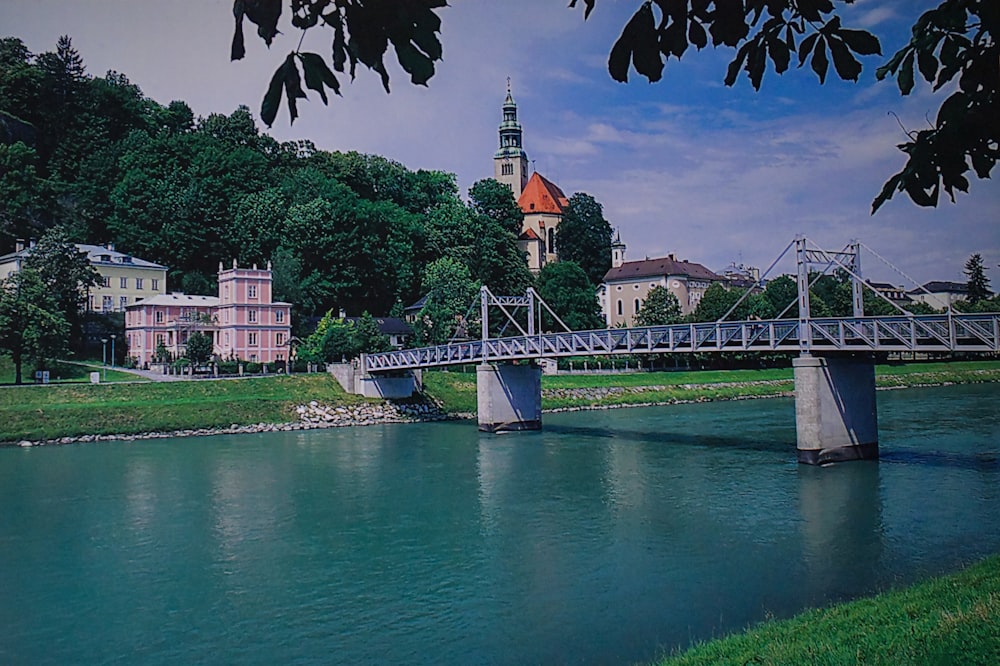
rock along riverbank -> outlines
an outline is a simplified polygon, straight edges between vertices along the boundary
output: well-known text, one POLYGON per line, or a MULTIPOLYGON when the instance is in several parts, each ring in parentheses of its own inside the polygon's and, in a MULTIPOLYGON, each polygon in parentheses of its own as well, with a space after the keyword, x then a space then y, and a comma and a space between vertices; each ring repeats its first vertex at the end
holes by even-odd
POLYGON ((228 426, 130 434, 113 434, 70 436, 41 440, 26 440, 2 443, 0 445, 28 447, 109 441, 124 441, 157 439, 181 437, 297 431, 316 429, 402 423, 413 423, 448 420, 454 418, 435 405, 424 403, 419 404, 371 403, 348 406, 324 405, 314 400, 307 404, 296 406, 295 411, 299 418, 297 422, 280 423, 232 424, 228 426))
MULTIPOLYGON (((281 432, 342 427, 358 427, 385 424, 475 419, 476 413, 449 413, 433 402, 407 403, 381 402, 347 406, 321 404, 317 400, 295 407, 298 421, 283 423, 263 423, 131 434, 113 434, 70 436, 49 439, 0 442, 0 446, 29 447, 107 441, 129 441, 180 437, 281 432)), ((718 401, 745 400, 794 396, 794 391, 786 388, 791 380, 767 380, 759 381, 705 383, 668 386, 653 385, 629 387, 596 387, 543 390, 543 398, 588 401, 584 404, 544 409, 542 413, 553 413, 671 405, 718 401), (603 402, 619 396, 658 392, 670 388, 704 390, 733 387, 742 388, 759 387, 766 391, 724 396, 704 396, 632 402, 603 402)), ((877 391, 971 383, 993 383, 1000 380, 1000 370, 971 371, 961 382, 944 373, 916 373, 903 377, 881 377, 877 391)))

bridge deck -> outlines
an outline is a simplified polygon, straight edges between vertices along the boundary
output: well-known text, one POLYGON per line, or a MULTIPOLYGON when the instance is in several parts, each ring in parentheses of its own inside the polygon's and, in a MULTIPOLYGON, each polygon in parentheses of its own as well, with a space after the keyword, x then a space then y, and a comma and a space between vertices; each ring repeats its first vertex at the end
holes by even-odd
POLYGON ((730 352, 848 352, 852 351, 895 352, 944 352, 961 351, 983 353, 1000 353, 1000 313, 813 319, 802 322, 795 320, 778 320, 706 323, 541 334, 452 343, 444 345, 372 354, 366 356, 366 370, 373 373, 454 365, 542 358, 620 354, 730 352))

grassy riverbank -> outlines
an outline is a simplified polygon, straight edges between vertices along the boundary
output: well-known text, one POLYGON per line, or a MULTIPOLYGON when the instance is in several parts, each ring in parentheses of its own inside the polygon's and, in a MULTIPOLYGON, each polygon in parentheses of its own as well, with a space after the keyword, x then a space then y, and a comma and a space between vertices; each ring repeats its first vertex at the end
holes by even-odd
POLYGON ((827 608, 811 610, 787 620, 766 622, 739 634, 702 644, 682 654, 664 658, 657 666, 687 666, 743 664, 952 664, 992 666, 1000 662, 1000 556, 993 556, 958 573, 934 579, 909 588, 827 608))
MULTIPOLYGON (((285 423, 297 420, 294 407, 314 400, 327 405, 344 406, 365 402, 363 398, 346 394, 331 376, 320 374, 235 379, 91 385, 79 382, 47 386, 3 387, 0 391, 0 442, 107 434, 131 434, 266 423, 285 423)), ((787 395, 792 391, 792 369, 641 373, 606 375, 560 375, 543 377, 543 409, 550 410, 787 395)), ((976 382, 1000 382, 1000 361, 921 364, 877 367, 878 384, 883 387, 976 382)), ((426 393, 452 415, 476 412, 475 372, 428 372, 424 374, 426 393)))
POLYGON ((70 436, 106 434, 130 434, 265 423, 285 423, 297 420, 294 407, 313 400, 330 405, 350 405, 364 402, 364 398, 346 394, 334 378, 325 374, 314 374, 240 379, 91 385, 87 384, 11 387, 0 389, 0 441, 39 440, 70 436))
MULTIPOLYGON (((592 375, 588 374, 544 376, 542 380, 543 410, 574 409, 627 405, 655 404, 702 400, 717 400, 779 396, 792 394, 793 388, 792 368, 779 369, 676 372, 641 372, 624 374, 592 375)), ((975 361, 968 362, 880 365, 876 367, 876 384, 882 388, 984 382, 1000 382, 1000 361, 975 361)), ((425 372, 425 390, 453 413, 474 413, 476 409, 476 377, 474 372, 425 372)))

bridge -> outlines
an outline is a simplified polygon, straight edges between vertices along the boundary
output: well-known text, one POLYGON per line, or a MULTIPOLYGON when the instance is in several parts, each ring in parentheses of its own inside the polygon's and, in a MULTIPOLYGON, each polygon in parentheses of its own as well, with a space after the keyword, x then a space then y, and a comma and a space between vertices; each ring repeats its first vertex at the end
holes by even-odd
POLYGON ((950 309, 944 314, 914 315, 893 304, 899 313, 891 316, 864 316, 863 289, 872 289, 860 275, 860 243, 853 241, 841 251, 822 251, 804 237, 795 238, 761 278, 761 282, 793 246, 796 250, 798 298, 798 315, 795 319, 724 321, 739 303, 717 322, 581 331, 541 332, 542 313, 548 309, 549 319, 563 323, 530 287, 525 297, 494 296, 485 285, 480 292, 480 340, 456 340, 447 344, 363 355, 353 383, 361 394, 391 397, 412 392, 412 378, 400 376, 412 371, 455 365, 477 364, 478 426, 487 431, 539 429, 541 425, 541 371, 534 361, 567 357, 615 355, 758 352, 792 352, 800 355, 793 361, 795 388, 798 455, 800 462, 813 464, 878 457, 878 442, 873 354, 880 352, 935 352, 1000 353, 1000 313, 961 314, 950 309), (810 276, 809 267, 819 264, 844 270, 851 276, 854 316, 834 318, 811 318, 809 308, 809 287, 819 278, 810 276), (490 309, 499 309, 520 335, 490 337, 490 309), (518 308, 525 308, 527 316, 515 317, 518 308))

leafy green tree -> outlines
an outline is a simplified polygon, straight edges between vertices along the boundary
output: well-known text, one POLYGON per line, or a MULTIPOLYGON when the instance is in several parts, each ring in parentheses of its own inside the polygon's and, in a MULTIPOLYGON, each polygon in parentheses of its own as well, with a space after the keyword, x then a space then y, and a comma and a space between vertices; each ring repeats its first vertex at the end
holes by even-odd
POLYGON ((357 350, 350 325, 341 318, 334 315, 331 309, 323 317, 317 325, 315 331, 304 339, 298 350, 298 357, 307 363, 328 363, 353 358, 357 355, 357 350))
MULTIPOLYGON (((699 322, 712 322, 720 320, 736 303, 742 294, 742 290, 725 288, 720 282, 712 283, 706 290, 692 314, 693 320, 699 322)), ((731 314, 728 319, 733 320, 735 316, 731 314)))
MULTIPOLYGON (((937 91, 943 88, 954 91, 942 102, 931 129, 909 132, 910 140, 898 146, 907 156, 906 166, 887 181, 873 203, 873 213, 899 190, 920 206, 936 206, 941 189, 953 198, 955 190, 967 192, 970 168, 978 178, 988 178, 998 156, 1000 88, 997 35, 1000 30, 1000 10, 995 0, 945 0, 915 20, 910 42, 875 72, 880 80, 894 75, 902 95, 911 93, 918 73, 937 91)), ((758 91, 769 64, 780 75, 797 62, 799 69, 807 63, 823 85, 831 66, 841 80, 857 81, 863 68, 859 58, 883 54, 880 40, 870 32, 843 26, 836 9, 854 0, 657 0, 635 1, 640 5, 612 46, 607 63, 612 79, 626 83, 631 68, 651 82, 661 80, 666 60, 684 57, 690 47, 700 50, 709 45, 736 50, 723 81, 731 87, 743 72, 758 91)), ((442 23, 435 10, 448 4, 443 0, 398 4, 392 8, 360 0, 340 0, 331 11, 329 0, 291 0, 293 26, 305 30, 321 25, 333 31, 332 70, 322 55, 294 50, 286 56, 272 78, 261 107, 261 116, 269 126, 274 122, 284 92, 291 122, 297 117, 297 101, 306 96, 301 82, 327 102, 327 89, 339 95, 340 83, 334 71, 353 76, 358 62, 378 74, 387 93, 390 79, 383 60, 390 43, 413 84, 426 85, 443 53, 438 35, 442 23)), ((270 47, 285 0, 267 0, 252 3, 236 0, 234 10, 237 19, 230 57, 235 60, 244 57, 243 19, 256 23, 258 34, 270 47)), ((597 0, 583 0, 587 19, 597 5, 597 0)))
MULTIPOLYGON (((422 283, 426 299, 415 324, 416 339, 423 344, 439 344, 447 341, 456 335, 463 326, 469 326, 465 319, 479 295, 480 285, 473 280, 466 266, 448 257, 443 257, 427 265, 425 270, 422 283)), ((469 334, 467 327, 465 332, 469 334)))
POLYGON ((600 284, 611 265, 611 252, 612 228, 603 215, 603 207, 593 197, 585 193, 577 193, 571 196, 556 234, 556 247, 560 260, 574 262, 583 269, 593 286, 600 284))
POLYGON ((523 253, 517 243, 517 236, 520 232, 522 216, 510 190, 493 179, 485 179, 474 184, 469 190, 472 245, 469 257, 469 267, 472 277, 499 295, 511 295, 523 293, 533 281, 523 253))
POLYGON ((978 253, 974 253, 966 262, 964 268, 964 273, 967 278, 967 299, 970 304, 974 305, 991 297, 990 282, 985 274, 982 256, 978 253))
POLYGON ((656 286, 649 291, 636 317, 635 324, 639 326, 651 326, 675 324, 682 320, 682 314, 680 305, 676 296, 663 286, 656 286))
POLYGON ((211 336, 200 331, 196 331, 189 336, 186 343, 186 358, 194 365, 200 365, 206 362, 211 358, 213 350, 213 345, 211 336))
POLYGON ((389 337, 380 331, 378 322, 368 311, 364 311, 360 318, 353 325, 353 338, 355 347, 362 353, 374 353, 388 351, 391 347, 389 337))
POLYGON ((56 299, 40 274, 31 268, 25 268, 0 281, 0 349, 10 354, 15 370, 15 383, 22 384, 22 367, 25 362, 33 362, 39 366, 44 365, 45 360, 57 357, 65 351, 69 334, 69 326, 56 299))
POLYGON ((52 211, 57 209, 55 186, 51 182, 41 177, 38 172, 38 154, 34 149, 19 141, 10 145, 0 144, 0 242, 5 238, 8 242, 17 238, 36 237, 52 223, 52 211))
POLYGON ((90 262, 86 254, 79 251, 76 245, 70 241, 64 229, 56 226, 43 235, 25 260, 24 267, 36 271, 49 291, 64 319, 68 322, 71 339, 82 342, 83 338, 82 330, 89 290, 99 285, 101 278, 99 273, 90 262))
POLYGON ((483 217, 516 236, 520 234, 522 227, 523 214, 514 197, 512 191, 508 187, 494 179, 490 178, 475 182, 469 190, 469 198, 472 210, 477 215, 483 217))
POLYGON ((772 316, 793 319, 798 318, 798 291, 795 278, 786 275, 782 275, 768 282, 764 290, 763 295, 768 301, 773 312, 772 316))
MULTIPOLYGON (((574 330, 586 330, 604 328, 604 321, 600 314, 600 308, 594 287, 581 267, 572 261, 560 261, 544 265, 538 276, 538 293, 568 327, 574 330)), ((554 322, 548 322, 548 326, 555 326, 554 322)))

